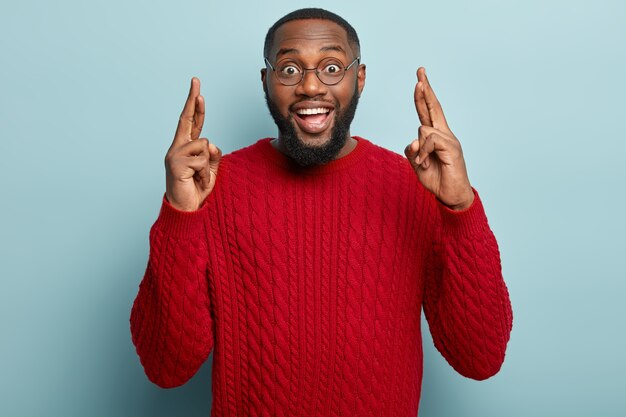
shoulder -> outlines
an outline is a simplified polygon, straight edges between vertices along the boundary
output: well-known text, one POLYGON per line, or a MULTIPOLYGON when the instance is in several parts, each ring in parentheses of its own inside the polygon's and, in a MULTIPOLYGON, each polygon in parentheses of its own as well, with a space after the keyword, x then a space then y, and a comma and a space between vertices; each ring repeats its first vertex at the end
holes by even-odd
POLYGON ((266 164, 269 157, 271 160, 271 149, 270 138, 263 138, 250 145, 233 151, 224 155, 220 163, 220 173, 224 174, 238 172, 242 170, 246 171, 259 169, 260 166, 266 164))
POLYGON ((258 177, 254 175, 258 170, 259 163, 262 163, 263 158, 259 156, 259 151, 263 144, 263 139, 257 140, 257 142, 245 147, 230 152, 223 155, 220 161, 215 185, 214 189, 210 195, 212 201, 216 201, 230 198, 234 195, 239 194, 249 185, 251 181, 255 181, 258 177))
POLYGON ((366 147, 367 161, 373 167, 378 167, 382 169, 391 171, 399 174, 406 175, 414 172, 406 157, 363 138, 359 137, 357 138, 366 147))
POLYGON ((419 206, 432 200, 431 193, 424 188, 409 161, 405 156, 361 138, 358 139, 366 141, 367 151, 367 158, 365 158, 365 169, 369 171, 370 177, 383 182, 385 188, 394 189, 405 194, 411 200, 419 206))
POLYGON ((268 146, 271 147, 270 138, 263 138, 254 143, 250 145, 236 150, 225 155, 224 154, 223 161, 230 163, 251 162, 259 160, 259 156, 265 154, 267 151, 268 146))

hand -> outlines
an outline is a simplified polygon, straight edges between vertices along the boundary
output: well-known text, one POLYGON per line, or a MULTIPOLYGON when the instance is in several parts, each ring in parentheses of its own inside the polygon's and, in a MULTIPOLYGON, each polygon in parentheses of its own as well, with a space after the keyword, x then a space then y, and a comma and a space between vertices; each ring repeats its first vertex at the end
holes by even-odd
POLYGON ((460 143, 449 128, 441 106, 435 95, 426 76, 425 69, 421 66, 417 72, 418 81, 415 87, 414 100, 420 123, 418 138, 406 147, 405 154, 415 171, 422 185, 436 196, 442 203, 455 210, 462 210, 469 207, 473 203, 474 195, 468 177, 460 143))
POLYGON ((205 114, 205 106, 204 99, 200 94, 200 80, 194 77, 191 81, 189 94, 179 120, 178 126, 172 143, 165 157, 166 177, 166 197, 174 208, 185 211, 193 211, 198 209, 214 187, 222 152, 205 138, 199 138, 203 125, 205 114))

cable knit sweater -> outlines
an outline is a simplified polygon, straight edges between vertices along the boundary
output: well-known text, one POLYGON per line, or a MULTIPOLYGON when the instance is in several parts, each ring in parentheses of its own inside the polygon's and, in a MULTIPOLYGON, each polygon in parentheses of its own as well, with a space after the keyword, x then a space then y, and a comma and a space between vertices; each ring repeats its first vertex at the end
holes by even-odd
POLYGON ((502 276, 498 249, 477 194, 472 207, 457 213, 443 206, 420 183, 406 159, 357 136, 358 145, 349 155, 324 165, 303 170, 273 148, 268 138, 223 157, 215 187, 200 209, 192 213, 175 210, 164 197, 160 214, 150 233, 150 257, 130 318, 133 341, 148 378, 161 387, 175 387, 189 380, 214 349, 212 376, 213 397, 212 416, 417 416, 422 378, 422 347, 420 316, 423 307, 436 347, 459 374, 481 380, 497 373, 503 361, 512 323, 511 305, 502 276))

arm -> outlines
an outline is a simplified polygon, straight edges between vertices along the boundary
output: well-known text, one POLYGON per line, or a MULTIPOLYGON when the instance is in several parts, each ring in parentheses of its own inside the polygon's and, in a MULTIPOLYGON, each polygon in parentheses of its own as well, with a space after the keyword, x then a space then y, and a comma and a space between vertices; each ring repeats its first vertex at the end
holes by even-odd
POLYGON ((222 152, 205 138, 199 138, 204 120, 204 100, 200 93, 200 81, 193 77, 188 97, 180 117, 174 140, 165 157, 166 175, 166 191, 159 216, 150 232, 150 255, 146 271, 133 306, 130 320, 132 339, 146 373, 150 380, 162 387, 172 387, 181 385, 191 378, 207 358, 213 345, 212 323, 207 273, 208 253, 205 223, 208 217, 206 205, 202 205, 214 187, 222 152))
POLYGON ((130 324, 132 339, 147 376, 154 383, 164 388, 182 385, 192 377, 207 358, 213 346, 213 338, 207 275, 207 244, 203 222, 206 215, 204 208, 195 212, 178 211, 164 198, 160 214, 150 231, 150 254, 147 267, 131 312, 130 324))
POLYGON ((420 120, 419 138, 406 147, 405 153, 420 182, 430 193, 429 199, 433 216, 431 239, 433 243, 426 258, 424 288, 424 309, 436 347, 456 370, 465 376, 477 379, 487 379, 501 368, 512 325, 512 314, 508 293, 501 274, 500 257, 496 241, 488 225, 481 201, 470 184, 460 143, 448 126, 442 108, 433 91, 424 69, 420 68, 417 73, 418 79, 414 93, 415 106, 420 120))
POLYGON ((496 240, 489 226, 479 197, 476 193, 472 205, 464 211, 454 211, 433 200, 441 220, 435 223, 433 244, 426 266, 424 281, 424 311, 436 347, 452 367, 464 376, 479 380, 486 379, 498 372, 504 360, 505 352, 512 325, 512 311, 507 289, 501 274, 500 256, 496 240))

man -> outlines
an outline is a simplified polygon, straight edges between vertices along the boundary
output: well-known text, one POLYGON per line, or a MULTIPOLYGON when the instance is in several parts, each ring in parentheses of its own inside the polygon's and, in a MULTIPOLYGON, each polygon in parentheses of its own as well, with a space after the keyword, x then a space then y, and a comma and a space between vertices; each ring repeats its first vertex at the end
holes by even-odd
POLYGON ((459 141, 450 130, 423 68, 418 69, 414 98, 420 122, 419 138, 408 145, 403 158, 362 138, 350 136, 349 127, 366 80, 366 67, 360 63, 359 40, 353 28, 339 16, 320 9, 302 9, 284 16, 268 32, 264 50, 266 67, 260 72, 268 106, 280 132, 276 139, 266 138, 224 157, 215 145, 200 137, 205 111, 198 79, 193 79, 172 145, 166 155, 166 190, 160 214, 150 233, 150 260, 131 314, 132 337, 148 378, 162 387, 179 386, 191 378, 213 349, 213 415, 314 416, 415 416, 418 410, 422 371, 420 317, 422 304, 437 348, 456 370, 469 378, 486 379, 501 368, 513 320, 507 290, 502 278, 498 249, 477 194, 470 186, 459 141))

